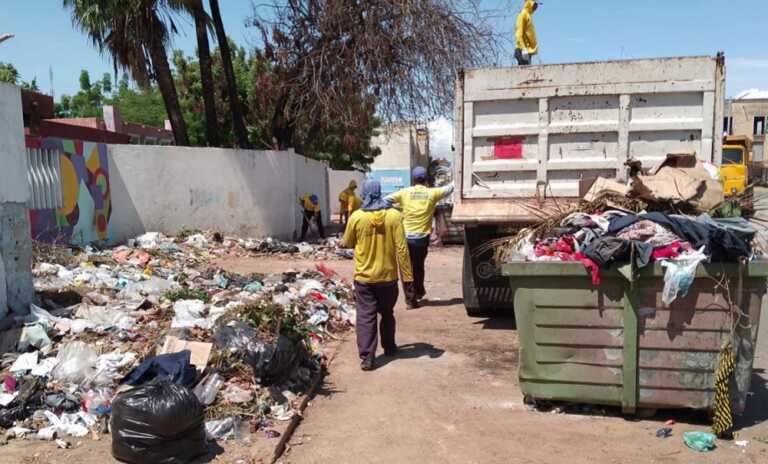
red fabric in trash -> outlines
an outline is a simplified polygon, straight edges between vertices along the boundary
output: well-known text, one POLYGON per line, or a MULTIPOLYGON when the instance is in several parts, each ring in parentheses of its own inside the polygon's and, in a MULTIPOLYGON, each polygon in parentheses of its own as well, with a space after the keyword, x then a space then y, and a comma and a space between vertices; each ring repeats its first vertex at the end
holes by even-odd
POLYGON ((592 284, 595 286, 599 286, 601 282, 600 268, 593 260, 587 257, 581 253, 576 253, 574 256, 575 260, 580 261, 584 266, 587 269, 591 272, 592 284))
POLYGON ((657 248, 653 250, 652 255, 652 260, 658 260, 672 258, 679 256, 682 249, 682 245, 679 241, 675 241, 669 245, 662 247, 657 248))
POLYGON ((322 263, 317 263, 316 266, 316 270, 321 273, 327 278, 331 278, 337 274, 336 271, 333 270, 326 266, 322 263))

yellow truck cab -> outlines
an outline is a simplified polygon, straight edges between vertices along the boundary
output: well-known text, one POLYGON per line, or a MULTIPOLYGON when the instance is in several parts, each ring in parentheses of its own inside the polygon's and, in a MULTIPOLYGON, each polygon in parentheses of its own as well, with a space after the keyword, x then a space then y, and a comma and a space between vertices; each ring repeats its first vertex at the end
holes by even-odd
POLYGON ((747 136, 725 136, 722 149, 722 164, 720 168, 719 173, 725 195, 730 196, 739 195, 745 191, 749 182, 749 172, 748 168, 752 142, 747 136))

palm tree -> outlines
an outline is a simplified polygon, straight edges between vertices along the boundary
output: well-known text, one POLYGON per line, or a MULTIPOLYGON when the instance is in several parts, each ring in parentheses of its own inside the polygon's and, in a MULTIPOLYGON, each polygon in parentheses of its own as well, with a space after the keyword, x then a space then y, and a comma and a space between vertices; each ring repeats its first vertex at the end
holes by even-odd
POLYGON ((239 148, 249 148, 250 145, 238 94, 237 89, 233 65, 232 66, 231 52, 219 8, 218 0, 209 0, 210 7, 218 41, 224 71, 226 79, 233 122, 233 127, 239 148))
POLYGON ((73 22, 76 26, 89 36, 91 41, 102 53, 106 52, 112 57, 115 68, 120 67, 129 71, 134 79, 142 86, 152 80, 156 82, 162 95, 177 145, 189 145, 186 126, 180 106, 166 50, 170 38, 169 27, 172 33, 176 31, 171 15, 171 8, 167 0, 63 0, 64 6, 70 8, 73 22))
POLYGON ((214 85, 211 58, 208 37, 208 28, 210 23, 210 19, 206 13, 204 7, 202 0, 184 0, 184 7, 193 18, 195 23, 199 63, 205 113, 205 133, 208 146, 220 146, 217 115, 216 111, 214 85))

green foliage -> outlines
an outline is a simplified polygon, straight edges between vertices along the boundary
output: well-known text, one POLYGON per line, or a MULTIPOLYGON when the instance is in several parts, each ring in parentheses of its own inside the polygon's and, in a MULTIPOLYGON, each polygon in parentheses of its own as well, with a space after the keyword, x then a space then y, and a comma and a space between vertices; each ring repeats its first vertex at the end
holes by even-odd
POLYGON ((200 300, 210 304, 211 298, 206 292, 201 289, 182 288, 178 290, 173 290, 166 292, 162 297, 171 302, 175 302, 181 300, 200 300))
POLYGON ((0 62, 0 82, 10 83, 13 84, 17 84, 19 80, 19 72, 12 64, 0 62))

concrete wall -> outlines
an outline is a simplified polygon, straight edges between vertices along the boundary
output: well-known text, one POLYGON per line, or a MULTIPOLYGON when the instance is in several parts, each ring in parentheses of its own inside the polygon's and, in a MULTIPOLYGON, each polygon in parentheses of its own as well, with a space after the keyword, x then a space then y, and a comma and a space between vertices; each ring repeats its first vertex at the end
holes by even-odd
POLYGON ((339 194, 346 188, 351 180, 355 180, 357 182, 358 188, 355 193, 360 197, 362 185, 366 177, 365 173, 358 171, 333 170, 329 169, 328 171, 329 179, 329 194, 330 210, 333 215, 338 215, 340 212, 340 205, 338 201, 339 194))
POLYGON ((55 207, 40 208, 36 206, 30 212, 32 238, 37 241, 85 245, 94 242, 108 242, 109 224, 112 216, 109 162, 107 156, 107 145, 101 143, 87 142, 76 140, 52 138, 26 137, 26 145, 28 150, 27 154, 32 165, 33 179, 37 178, 39 182, 33 182, 33 195, 44 195, 39 180, 50 178, 51 189, 61 191, 61 202, 55 207), (39 158, 45 153, 57 157, 49 167, 48 176, 41 172, 39 158))
POLYGON ((377 147, 381 150, 381 154, 376 157, 369 169, 373 170, 411 169, 418 156, 418 148, 416 138, 416 131, 414 126, 407 124, 398 124, 385 129, 378 135, 372 139, 371 145, 377 147))
POLYGON ((147 231, 158 231, 174 235, 184 228, 212 229, 243 236, 271 236, 292 239, 300 230, 301 220, 298 196, 306 192, 317 193, 327 221, 328 215, 327 167, 322 163, 299 156, 290 151, 286 152, 155 146, 109 145, 108 150, 112 207, 112 217, 109 224, 110 242, 121 242, 147 231))
MULTIPOLYGON (((734 100, 730 102, 731 110, 731 115, 733 118, 733 135, 763 135, 766 133, 760 134, 754 134, 754 117, 764 117, 768 118, 768 100, 734 100)), ((766 121, 765 128, 768 128, 768 121, 766 121)))
POLYGON ((20 89, 16 86, 0 83, 0 262, 0 279, 4 279, 4 285, 0 284, 0 318, 6 315, 8 308, 19 315, 28 313, 33 294, 31 270, 31 243, 27 205, 30 195, 27 174, 27 159, 25 154, 23 121, 20 89))

